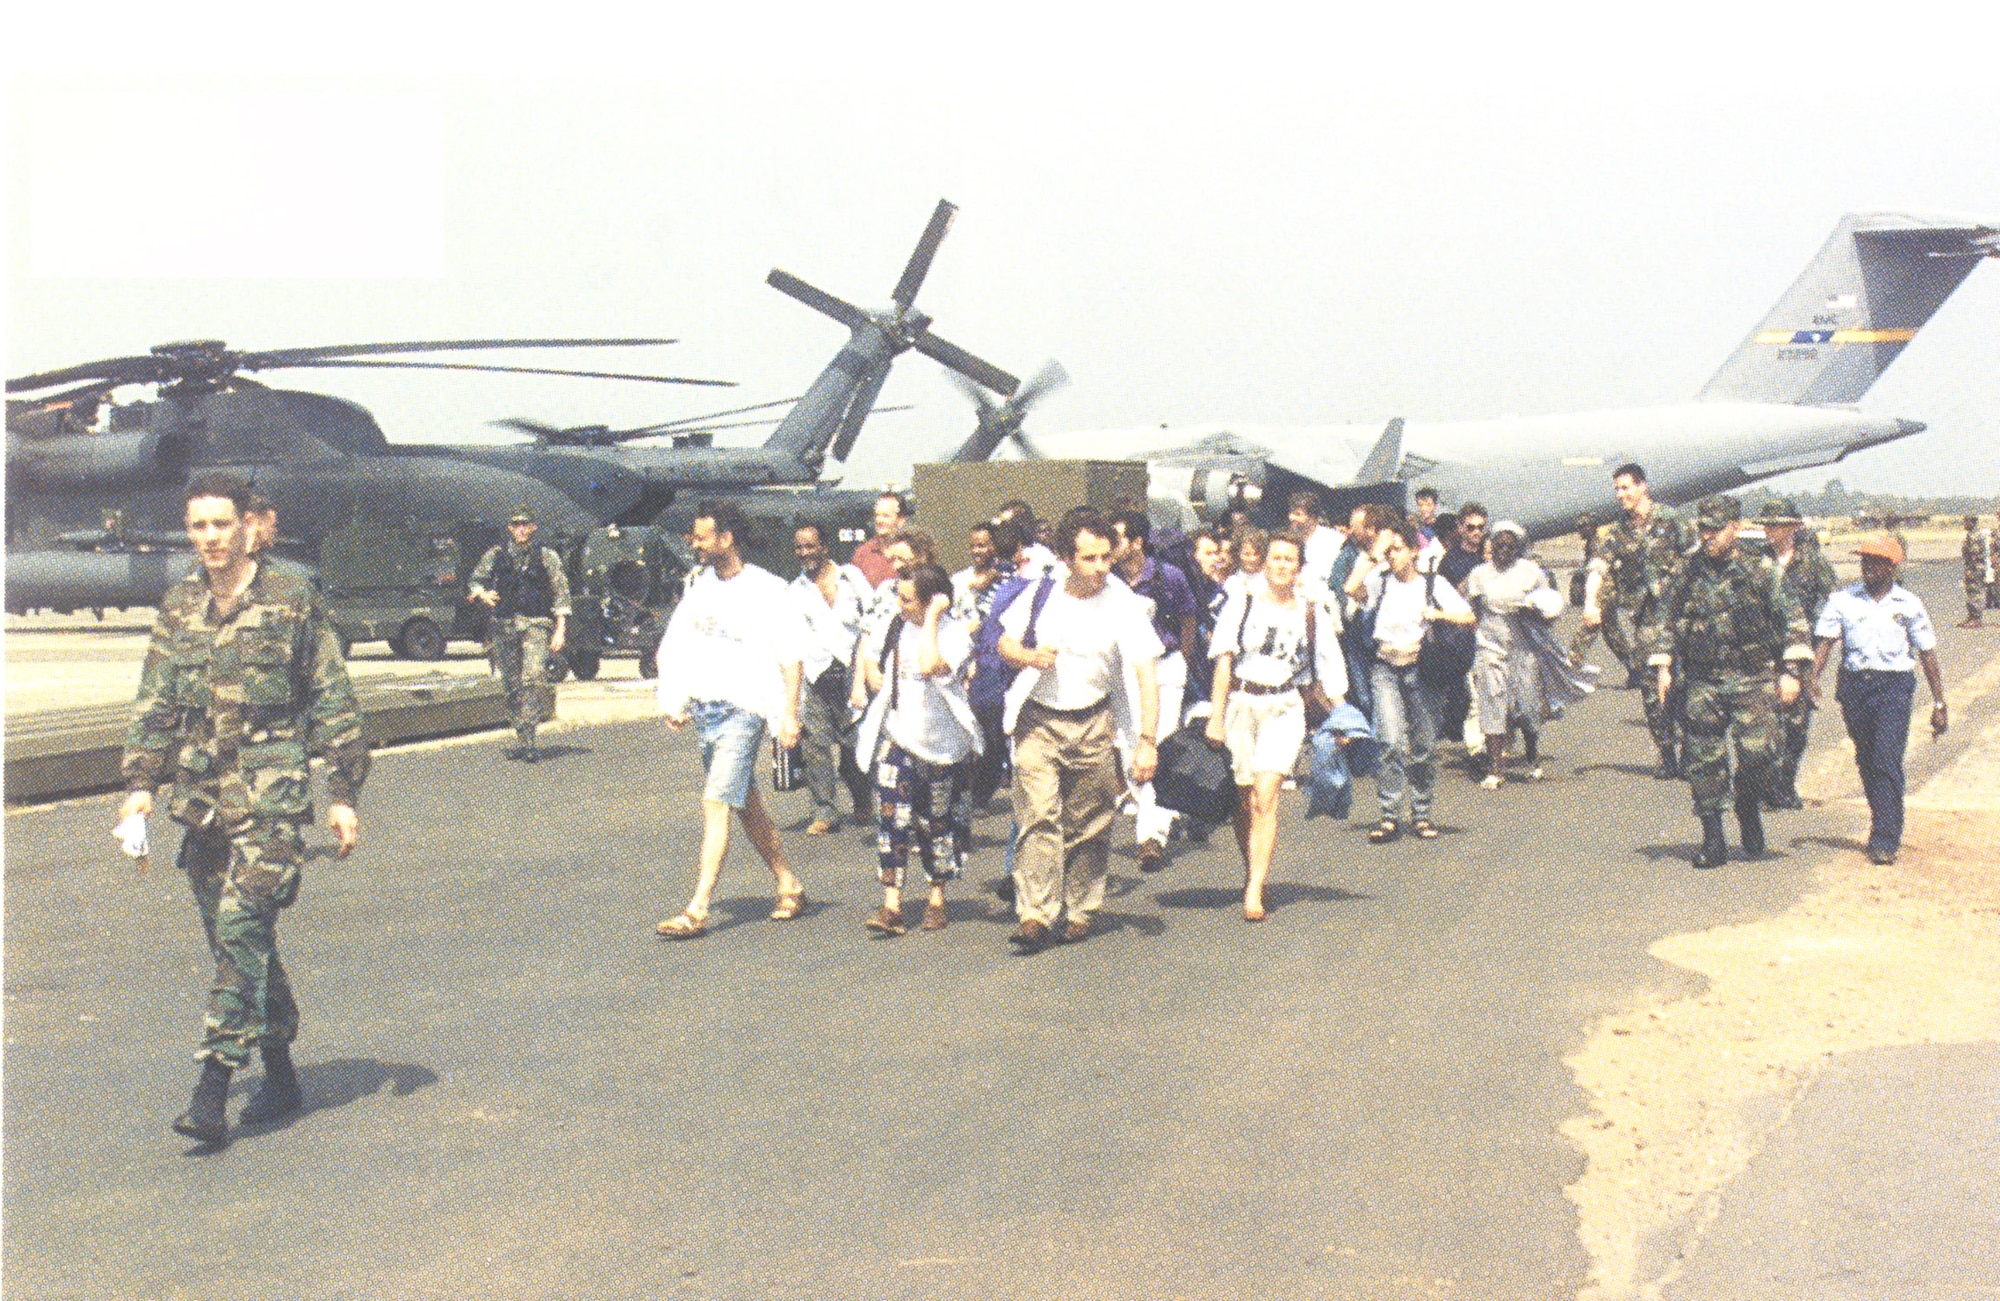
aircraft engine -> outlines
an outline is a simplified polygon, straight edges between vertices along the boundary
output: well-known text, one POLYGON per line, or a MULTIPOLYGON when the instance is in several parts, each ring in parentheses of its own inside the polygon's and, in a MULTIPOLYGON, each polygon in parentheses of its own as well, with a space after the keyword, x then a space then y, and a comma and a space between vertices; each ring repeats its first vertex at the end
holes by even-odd
POLYGON ((55 490, 88 490, 126 488, 173 482, 184 473, 191 442, 183 432, 158 430, 95 434, 74 434, 38 439, 11 439, 8 451, 8 476, 38 487, 55 490))
POLYGON ((1196 466, 1190 480, 1190 500, 1206 520, 1223 520, 1231 508, 1240 504, 1254 511, 1263 498, 1265 470, 1262 462, 1232 461, 1196 466))

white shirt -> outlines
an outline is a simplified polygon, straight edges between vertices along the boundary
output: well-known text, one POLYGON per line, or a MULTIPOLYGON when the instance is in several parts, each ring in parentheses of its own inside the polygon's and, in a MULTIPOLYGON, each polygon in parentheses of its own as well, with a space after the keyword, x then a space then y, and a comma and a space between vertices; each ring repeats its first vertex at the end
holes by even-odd
POLYGON ((981 735, 966 695, 961 672, 972 651, 972 623, 947 613, 938 627, 938 650, 951 672, 938 676, 923 675, 918 666, 923 628, 902 624, 897 649, 891 654, 894 688, 887 680, 877 698, 883 702, 881 727, 895 743, 914 756, 931 764, 948 765, 959 763, 981 749, 981 735))
POLYGON ((832 663, 851 664, 862 617, 873 593, 860 570, 851 565, 835 566, 835 597, 829 604, 815 580, 801 573, 788 587, 810 631, 810 638, 802 653, 803 678, 807 683, 818 679, 832 663))
MULTIPOLYGON (((1210 648, 1211 656, 1235 655, 1231 670, 1237 679, 1263 687, 1302 686, 1313 677, 1306 663, 1308 597, 1299 593, 1288 606, 1279 606, 1266 592, 1252 597, 1238 596, 1227 603, 1219 616, 1210 648)), ((1315 613, 1311 639, 1315 647, 1318 679, 1327 696, 1338 699, 1346 694, 1348 683, 1339 638, 1342 626, 1338 613, 1323 599, 1309 599, 1315 613)))
POLYGON ((657 697, 662 713, 674 717, 684 716, 691 701, 724 701, 776 723, 795 702, 786 701, 782 667, 800 665, 811 634, 784 581, 756 565, 745 564, 735 577, 724 581, 706 565, 691 579, 668 624, 659 647, 657 697))
MULTIPOLYGON (((1364 608, 1375 610, 1374 635, 1378 647, 1400 658, 1415 654, 1421 645, 1426 625, 1423 615, 1426 604, 1426 575, 1417 572, 1407 581, 1397 579, 1385 568, 1369 576, 1365 583, 1366 599, 1364 608)), ((1454 586, 1440 577, 1432 579, 1431 601, 1443 612, 1462 615, 1470 613, 1470 608, 1454 586)))
POLYGON ((1816 622, 1814 631, 1816 638, 1839 639, 1843 644, 1842 668, 1852 671, 1912 672, 1916 667, 1916 653, 1935 649, 1937 637, 1921 599, 1899 584, 1893 584, 1880 602, 1868 595, 1864 582, 1854 582, 1831 593, 1816 622))
MULTIPOLYGON (((1159 658, 1164 651, 1144 607, 1125 587, 1107 582, 1103 590, 1086 600, 1072 596, 1063 584, 1055 585, 1035 624, 1035 646, 1057 651, 1056 664, 1047 671, 1024 669, 1008 691, 1006 725, 1011 733, 1020 704, 1030 699, 1061 712, 1088 709, 1104 701, 1120 686, 1125 665, 1159 658)), ((1033 609, 1032 589, 1015 600, 1000 616, 1003 635, 1023 641, 1033 609)))
POLYGON ((1226 599, 1233 600, 1240 598, 1245 591, 1253 591, 1261 595, 1267 588, 1267 583, 1261 572, 1254 574, 1246 574, 1239 570, 1231 573, 1224 580, 1222 586, 1226 599))
POLYGON ((1316 525, 1312 533, 1306 538, 1301 558, 1301 575, 1323 587, 1329 578, 1335 560, 1345 540, 1345 534, 1325 525, 1316 525))

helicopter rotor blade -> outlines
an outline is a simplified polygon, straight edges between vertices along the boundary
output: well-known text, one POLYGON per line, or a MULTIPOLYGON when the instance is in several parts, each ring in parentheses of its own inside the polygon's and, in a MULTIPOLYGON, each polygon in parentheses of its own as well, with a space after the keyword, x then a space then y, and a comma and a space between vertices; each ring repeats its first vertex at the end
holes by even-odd
POLYGON ((506 417, 487 421, 490 426, 510 430, 528 435, 540 441, 549 441, 559 438, 565 431, 549 423, 528 417, 506 417))
POLYGON ((309 359, 379 355, 399 353, 514 348, 616 347, 670 345, 679 341, 671 338, 558 338, 554 339, 494 339, 423 341, 319 346, 244 353, 237 356, 237 368, 246 370, 284 368, 309 359))
POLYGON ((819 289, 782 270, 774 269, 767 276, 767 284, 800 302, 838 321, 852 330, 857 330, 870 321, 869 316, 859 308, 819 289))
POLYGON ((948 201, 940 199, 892 294, 893 301, 906 311, 911 307, 942 241, 949 229, 957 208, 948 201))
POLYGON ((918 352, 1004 396, 1012 396, 1020 386, 1018 378, 924 329, 916 334, 911 345, 918 352))
POLYGON ((10 379, 5 383, 8 392, 32 391, 78 380, 98 380, 114 385, 130 383, 165 383, 194 376, 212 379, 238 371, 282 368, 327 358, 408 352, 501 348, 636 346, 674 343, 673 339, 641 338, 578 339, 455 340, 319 346, 234 354, 218 341, 191 341, 157 346, 147 355, 110 358, 10 379))
POLYGON ((946 370, 946 376, 975 407, 978 418, 983 424, 1000 413, 1000 404, 995 402, 986 388, 956 370, 946 370))
POLYGON ((627 373, 479 364, 356 359, 299 360, 284 364, 283 368, 392 368, 550 375, 717 387, 735 387, 737 382, 702 378, 670 377, 627 373))
POLYGON ((799 396, 706 413, 613 432, 616 438, 643 437, 675 431, 685 426, 729 416, 770 409, 795 403, 799 400, 799 396))
POLYGON ((1022 413, 1051 392, 1067 384, 1070 377, 1058 361, 1051 359, 1012 397, 1011 404, 1016 412, 1022 413))
POLYGON ((1021 453, 1024 459, 1033 460, 1044 459, 1043 455, 1017 424, 1008 431, 1008 437, 1021 453))
POLYGON ((106 359, 10 379, 4 384, 7 392, 32 391, 83 380, 99 382, 111 387, 121 384, 157 382, 162 360, 148 355, 106 359))

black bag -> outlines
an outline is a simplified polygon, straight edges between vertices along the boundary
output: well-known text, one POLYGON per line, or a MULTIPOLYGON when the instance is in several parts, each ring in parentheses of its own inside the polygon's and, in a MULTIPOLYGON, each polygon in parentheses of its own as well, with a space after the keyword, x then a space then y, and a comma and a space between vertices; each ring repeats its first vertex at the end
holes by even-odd
POLYGON ((1152 784, 1156 802, 1163 807, 1210 824, 1229 823, 1237 806, 1238 798, 1228 752, 1209 743, 1205 734, 1206 718, 1197 718, 1159 742, 1157 767, 1152 784))
POLYGON ((791 792, 804 788, 807 784, 803 750, 797 746, 786 748, 774 737, 771 741, 771 773, 774 789, 778 792, 791 792))
MULTIPOLYGON (((1433 693, 1446 694, 1462 682, 1472 666, 1475 648, 1474 628, 1441 620, 1428 623, 1419 651, 1418 674, 1420 682, 1433 693)), ((1425 594, 1426 608, 1436 607, 1435 588, 1438 573, 1433 569, 1425 573, 1425 594)))

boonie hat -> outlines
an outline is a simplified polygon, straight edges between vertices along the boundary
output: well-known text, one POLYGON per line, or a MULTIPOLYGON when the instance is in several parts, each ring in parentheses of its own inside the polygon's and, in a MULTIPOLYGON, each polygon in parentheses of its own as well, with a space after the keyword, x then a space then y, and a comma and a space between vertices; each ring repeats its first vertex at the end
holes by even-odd
POLYGON ((1789 524, 1796 525, 1804 523, 1793 500, 1782 498, 1772 498, 1765 502, 1758 516, 1758 522, 1762 524, 1789 524))
POLYGON ((1888 560, 1894 565, 1900 566, 1905 560, 1903 547, 1894 536, 1887 534, 1877 534, 1864 539, 1856 548, 1856 556, 1873 556, 1888 560))
POLYGON ((1740 521, 1742 517, 1741 504, 1736 498, 1725 495, 1715 495, 1703 499, 1698 506, 1698 528, 1717 529, 1730 523, 1740 521))
POLYGON ((536 516, 527 506, 523 505, 515 510, 509 518, 509 524, 526 523, 538 523, 536 516))
POLYGON ((1524 528, 1518 523, 1512 520, 1501 520, 1489 528, 1489 535, 1496 536, 1504 533, 1513 535, 1525 542, 1526 538, 1524 528))

